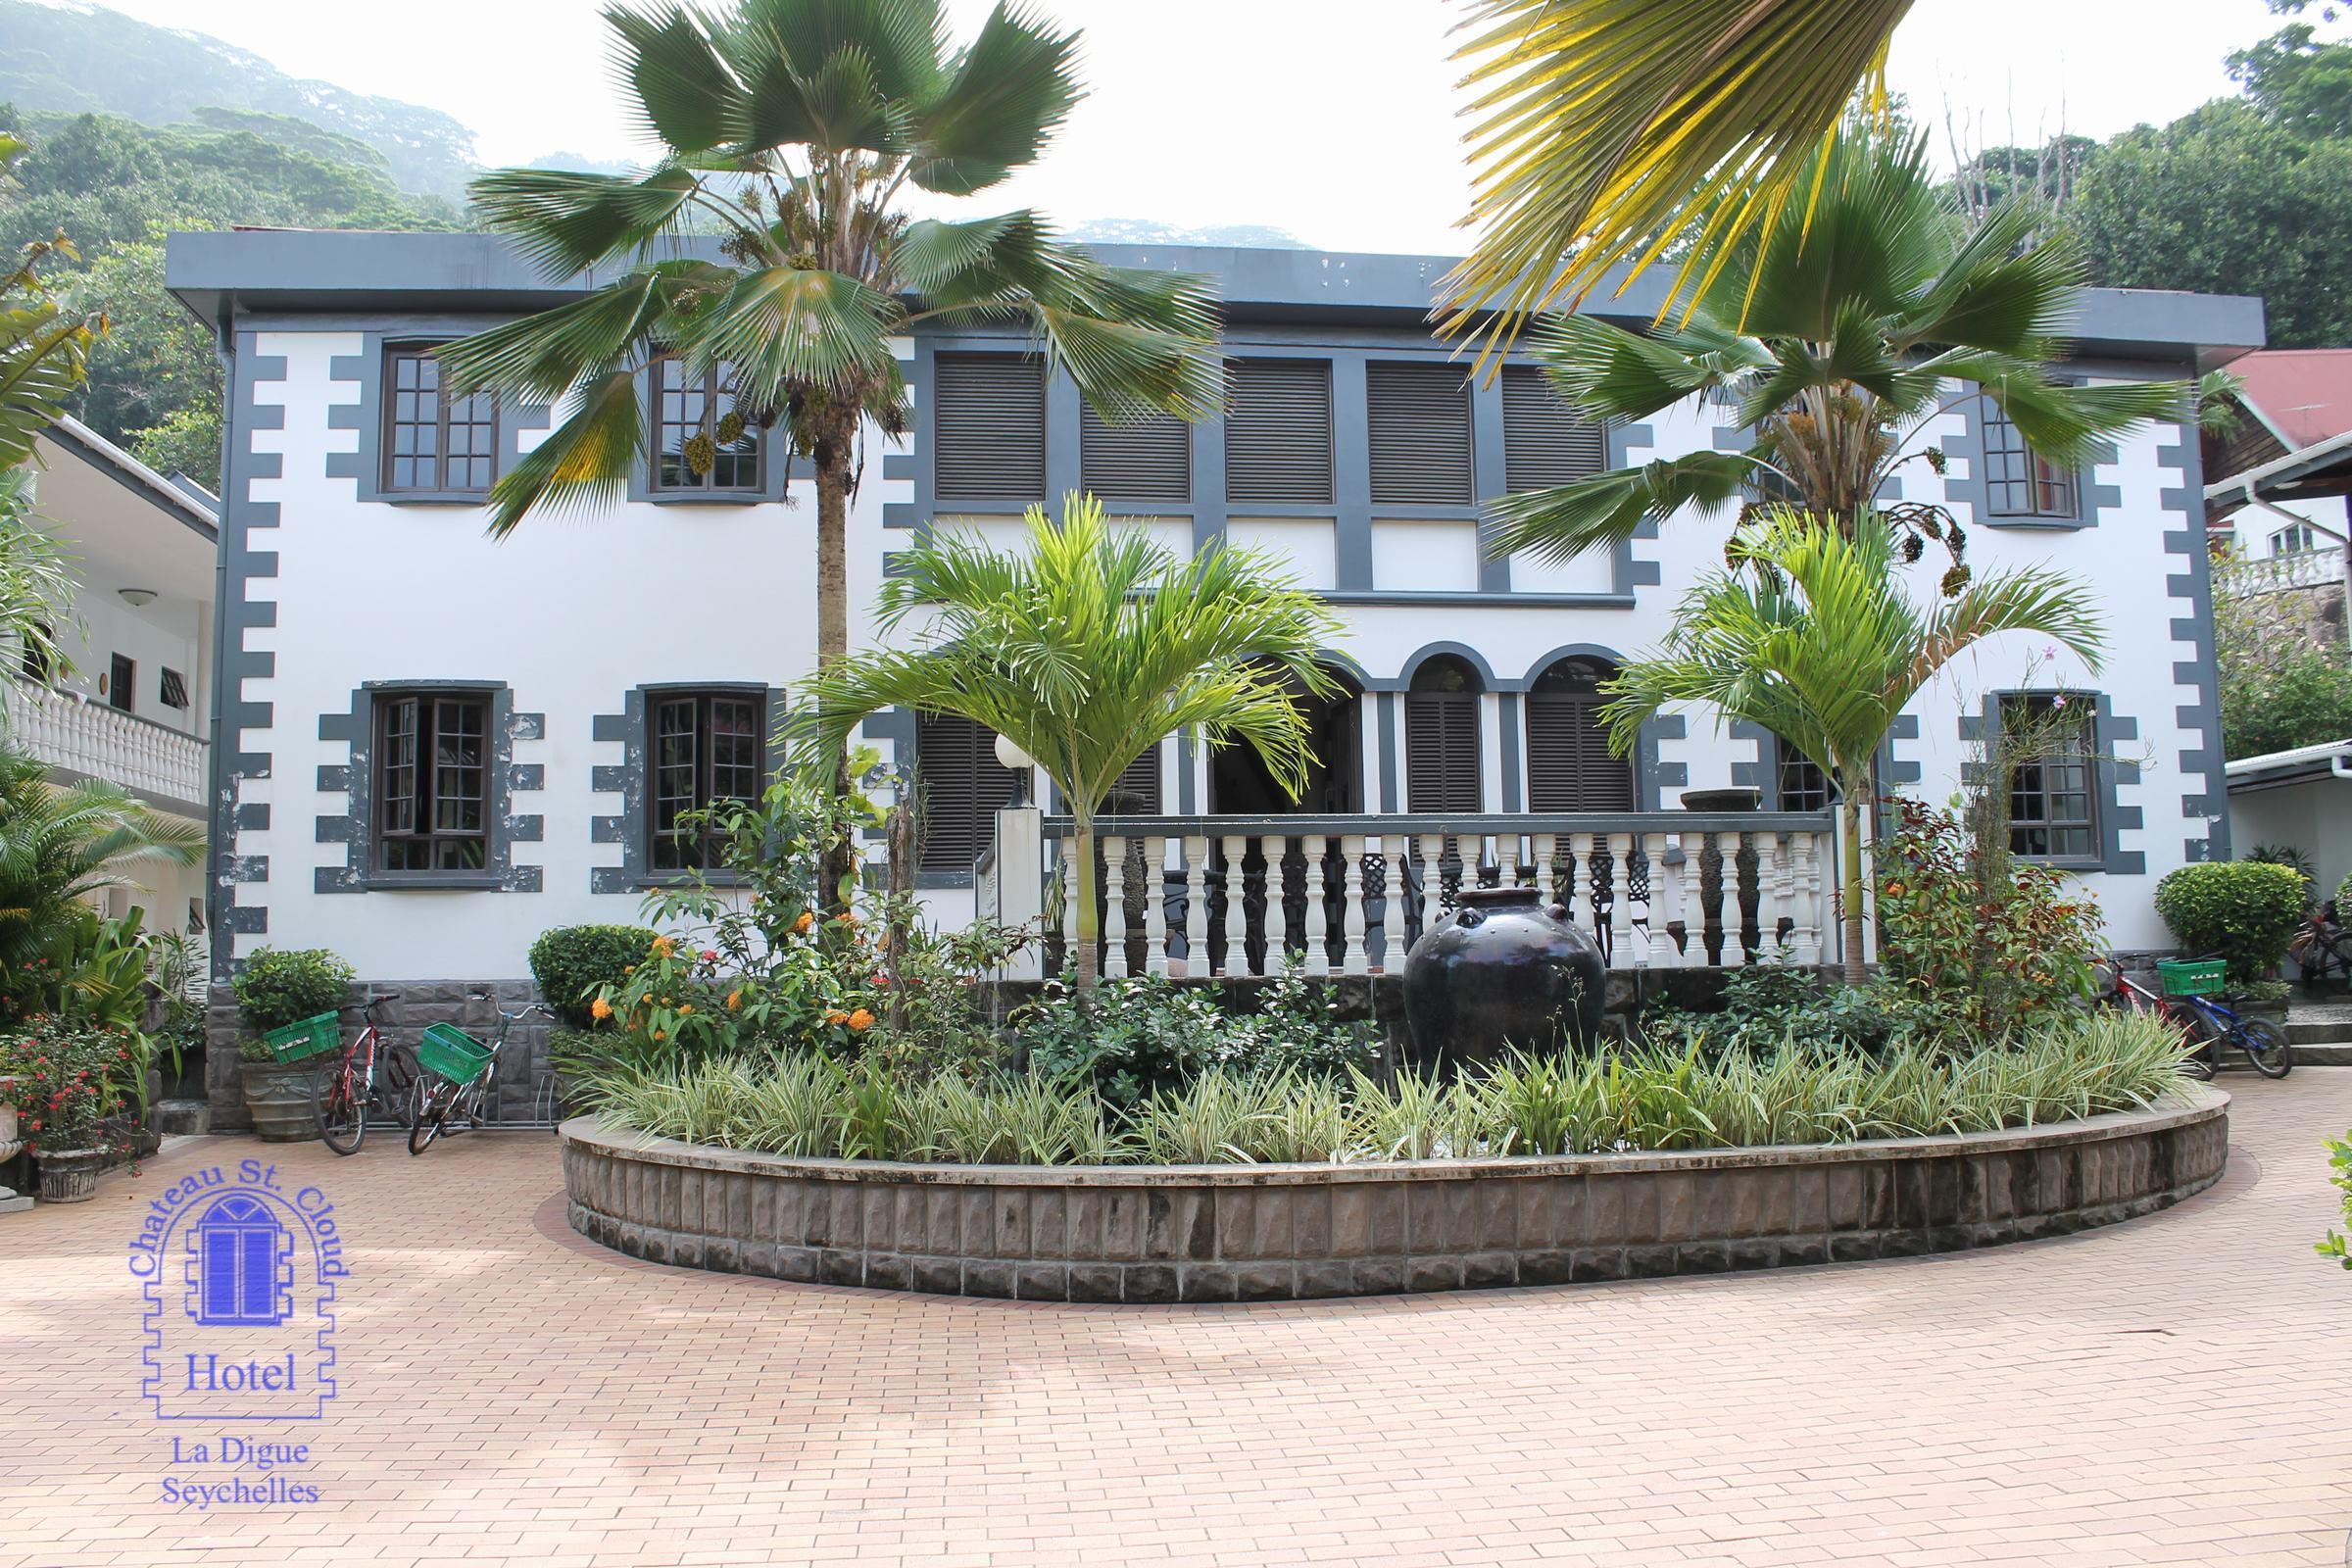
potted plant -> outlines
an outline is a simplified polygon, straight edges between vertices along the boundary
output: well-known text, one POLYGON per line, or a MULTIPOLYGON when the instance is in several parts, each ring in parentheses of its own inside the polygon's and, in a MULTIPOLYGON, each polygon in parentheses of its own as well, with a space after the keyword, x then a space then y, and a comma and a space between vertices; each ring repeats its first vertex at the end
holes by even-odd
POLYGON ((309 1085, 317 1064, 306 1056, 286 1059, 268 1043, 270 1033, 323 1017, 331 1030, 355 976, 352 967, 327 950, 261 950, 247 958, 232 983, 246 1032, 240 1048, 243 1095, 258 1137, 270 1143, 306 1140, 314 1132, 309 1085))
POLYGON ((49 1202, 84 1201, 94 1197, 99 1175, 111 1159, 129 1149, 118 1119, 134 1102, 128 1080, 143 1068, 131 1035, 119 1029, 41 1016, 27 1019, 0 1042, 0 1059, 13 1085, 19 1126, 37 1161, 39 1200, 49 1202))

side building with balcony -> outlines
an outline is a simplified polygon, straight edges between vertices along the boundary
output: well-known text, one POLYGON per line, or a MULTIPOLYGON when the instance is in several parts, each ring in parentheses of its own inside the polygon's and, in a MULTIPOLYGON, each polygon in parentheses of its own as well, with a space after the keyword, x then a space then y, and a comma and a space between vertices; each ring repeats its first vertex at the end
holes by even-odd
MULTIPOLYGON (((46 764, 58 783, 97 778, 122 786, 152 808, 201 826, 210 821, 209 731, 219 526, 216 499, 196 485, 165 478, 70 416, 36 439, 34 525, 53 535, 70 555, 77 586, 69 622, 51 629, 65 662, 51 667, 19 651, 23 678, 5 690, 10 739, 46 764)), ((106 912, 118 916, 140 905, 150 930, 204 932, 208 920, 204 870, 144 867, 140 887, 109 892, 106 912)))
MULTIPOLYGON (((853 641, 872 642, 871 604, 893 554, 934 526, 1015 540, 1023 507, 1084 487, 1181 552, 1223 538, 1271 548, 1346 617, 1328 663, 1344 692, 1313 712, 1320 763, 1302 801, 1289 802, 1249 759, 1172 736, 1132 767, 1117 796, 1113 967, 1258 968, 1287 946, 1333 969, 1388 968, 1460 875, 1534 877, 1593 921, 1619 968, 1835 954, 1828 795, 1818 772, 1768 735, 1696 711, 1662 716, 1626 760, 1602 744, 1597 684, 1662 639, 1683 592, 1719 561, 1731 518, 1685 515, 1614 552, 1562 565, 1484 554, 1480 508, 1503 493, 1746 440, 1728 409, 1694 402, 1642 424, 1600 428, 1577 418, 1522 358, 1478 380, 1427 325, 1446 258, 1104 247, 1105 261, 1209 273, 1224 300, 1231 408, 1216 422, 1105 425, 1007 329, 924 330, 897 344, 916 415, 904 446, 871 431, 849 532, 853 641), (1688 811, 1687 794, 1745 788, 1761 812, 1688 811)), ((568 297, 485 236, 255 232, 172 237, 168 280, 230 358, 214 895, 219 974, 261 944, 334 947, 373 980, 516 980, 536 933, 564 922, 622 920, 698 851, 665 830, 680 808, 750 791, 780 761, 768 733, 814 656, 813 489, 807 468, 755 429, 697 476, 679 454, 731 407, 724 368, 691 379, 666 360, 646 367, 649 461, 608 510, 532 519, 503 544, 484 536, 484 491, 550 427, 550 411, 449 398, 438 382, 438 345, 568 297)), ((1951 459, 1903 470, 1902 499, 1944 503, 1967 526, 1977 568, 2041 562, 2082 577, 2104 604, 2114 653, 2097 673, 2023 638, 1990 644, 1919 697, 1891 736, 1882 779, 1942 802, 1992 725, 2031 707, 2080 715, 2076 749, 2013 779, 2018 851, 2081 873, 2123 949, 2169 947, 2150 895, 2167 869, 2227 853, 2198 439, 2193 426, 2141 426, 2076 472, 2037 463, 1984 401, 1958 385, 1920 438, 1951 459)), ((956 719, 892 712, 867 723, 866 737, 925 787, 921 888, 942 919, 1032 906, 1060 868, 1052 844, 1000 855, 998 812, 1015 794, 989 736, 956 719)), ((2260 345, 2258 301, 2095 290, 2083 304, 2068 371, 2084 379, 2187 378, 2260 345)), ((1606 308, 1645 322, 1655 294, 1641 287, 1606 308)))

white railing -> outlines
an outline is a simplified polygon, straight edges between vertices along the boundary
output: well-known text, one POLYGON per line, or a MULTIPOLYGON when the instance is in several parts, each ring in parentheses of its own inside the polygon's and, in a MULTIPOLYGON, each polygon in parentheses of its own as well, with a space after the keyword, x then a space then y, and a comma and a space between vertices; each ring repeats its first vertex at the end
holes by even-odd
MULTIPOLYGON (((1098 820, 1103 972, 1201 976, 1268 973, 1292 953, 1311 974, 1361 974, 1400 970, 1404 953, 1468 885, 1533 885, 1592 933, 1614 969, 1742 964, 1782 956, 1800 963, 1820 962, 1837 944, 1830 901, 1837 861, 1827 814, 1670 812, 1621 814, 1428 816, 1124 817, 1098 820)), ((1041 910, 1062 953, 1076 939, 1075 843, 1068 817, 1045 817, 1040 824, 1048 852, 1041 910)))
POLYGON ((2216 586, 2227 596, 2239 597, 2338 584, 2345 582, 2345 550, 2340 545, 2261 558, 2235 558, 2216 567, 2216 586))
POLYGON ((47 688, 4 687, 10 733, 16 742, 48 765, 115 783, 150 799, 200 806, 208 796, 204 743, 197 738, 98 703, 85 702, 74 694, 47 688))

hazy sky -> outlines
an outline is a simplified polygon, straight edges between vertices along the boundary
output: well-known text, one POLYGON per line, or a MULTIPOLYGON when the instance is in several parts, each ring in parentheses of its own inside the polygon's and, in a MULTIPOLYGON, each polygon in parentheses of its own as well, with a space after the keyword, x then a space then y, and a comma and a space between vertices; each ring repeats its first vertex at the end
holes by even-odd
MULTIPOLYGON (((1041 0, 1039 10, 1085 30, 1088 97, 1042 165, 982 199, 994 206, 1035 205, 1061 220, 1143 217, 1185 226, 1262 222, 1328 249, 1455 253, 1466 243, 1453 225, 1466 206, 1447 31, 1464 8, 1437 0, 1041 0)), ((629 159, 635 150, 608 72, 597 0, 408 0, 396 7, 320 4, 318 0, 111 0, 113 7, 152 23, 200 30, 259 54, 288 73, 440 108, 475 129, 485 163, 523 162, 560 149, 599 159, 629 159)), ((2161 122, 2230 89, 2222 57, 2276 26, 2262 0, 1921 0, 1896 41, 1893 82, 1938 136, 1945 104, 1982 120, 1984 141, 2026 140, 2060 127, 2100 137, 2141 122, 2161 122)), ((990 0, 947 0, 965 29, 988 12, 990 0)))

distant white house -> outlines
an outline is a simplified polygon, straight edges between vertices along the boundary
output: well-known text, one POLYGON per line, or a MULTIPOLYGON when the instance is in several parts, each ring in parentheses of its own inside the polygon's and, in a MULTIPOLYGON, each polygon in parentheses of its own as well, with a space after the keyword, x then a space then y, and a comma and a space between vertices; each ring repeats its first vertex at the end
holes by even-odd
POLYGON ((2227 763, 2231 841, 2241 856, 2263 845, 2298 849, 2313 861, 2320 898, 2330 898, 2352 872, 2352 737, 2227 763))

